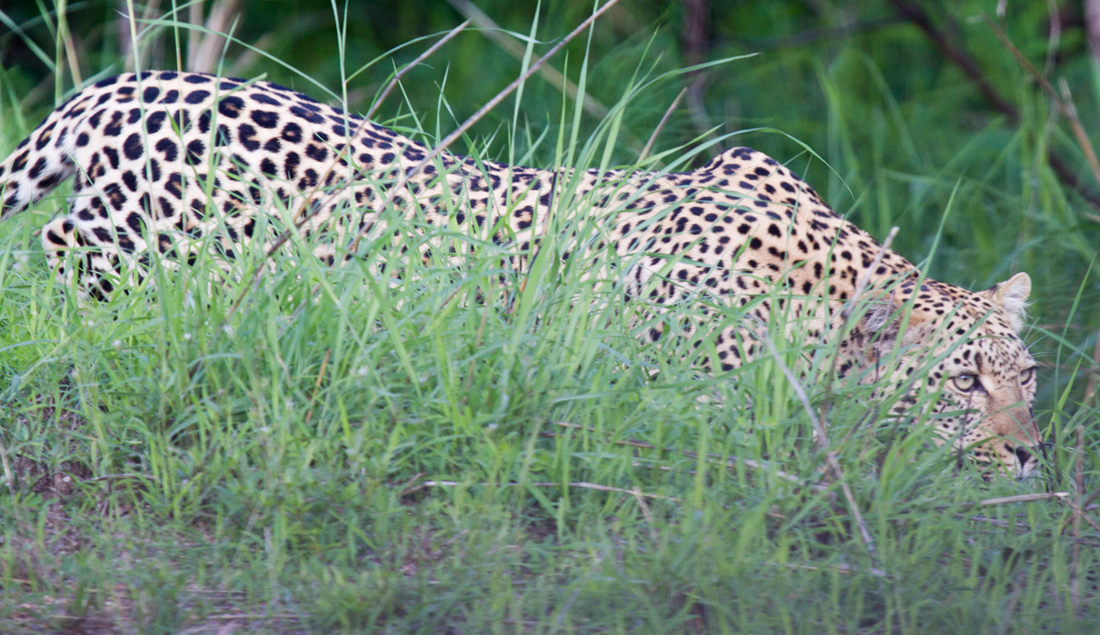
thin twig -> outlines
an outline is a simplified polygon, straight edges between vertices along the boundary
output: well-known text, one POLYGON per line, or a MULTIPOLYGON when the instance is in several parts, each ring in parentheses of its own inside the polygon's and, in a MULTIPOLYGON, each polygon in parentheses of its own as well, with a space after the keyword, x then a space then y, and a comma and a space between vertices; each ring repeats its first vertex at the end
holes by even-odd
MULTIPOLYGON (((626 494, 626 495, 679 502, 684 502, 679 498, 657 494, 645 493, 636 489, 628 489, 587 482, 527 482, 521 485, 552 488, 564 486, 585 489, 626 494)), ((522 484, 517 482, 499 483, 478 482, 468 483, 456 481, 431 480, 422 482, 413 487, 402 490, 401 497, 427 487, 453 487, 467 485, 506 487, 518 486, 522 484)))
POLYGON ((1075 503, 1071 499, 1067 498, 1062 500, 1072 509, 1074 513, 1071 517, 1072 521, 1077 522, 1079 518, 1090 524, 1096 532, 1100 532, 1100 524, 1093 520, 1075 503))
POLYGON ((762 338, 774 360, 777 363, 800 400, 811 421, 819 444, 845 496, 851 513, 859 529, 861 537, 870 555, 875 559, 876 553, 874 542, 866 526, 852 492, 845 479, 844 474, 835 455, 829 447, 828 441, 824 427, 814 412, 807 395, 797 378, 788 366, 783 361, 770 337, 765 333, 762 338))
MULTIPOLYGON (((353 138, 357 137, 370 122, 370 118, 393 88, 407 72, 419 64, 469 25, 468 20, 453 29, 414 60, 399 71, 385 88, 351 136, 353 138)), ((295 227, 302 227, 313 215, 303 215, 315 195, 320 189, 341 159, 340 152, 334 152, 333 159, 324 175, 319 178, 317 184, 304 199, 293 219, 295 227)), ((239 307, 250 290, 258 284, 266 269, 262 264, 257 268, 248 284, 244 287, 227 312, 222 324, 223 327, 239 307)), ((293 234, 292 229, 287 229, 274 239, 265 253, 265 262, 289 240, 293 234)), ((319 289, 318 284, 302 302, 295 313, 302 308, 319 289)), ((317 206, 318 211, 323 207, 323 203, 317 206)), ((217 332, 223 332, 220 327, 217 332)))
POLYGON ((1087 134, 1081 123, 1064 78, 1059 79, 1061 91, 1056 91, 1046 78, 1034 66, 1015 46, 1001 28, 987 16, 983 16, 987 24, 1003 45, 1013 56, 1019 65, 1029 72, 1039 84, 1062 113, 1069 120, 1071 129, 1089 165, 1098 184, 1100 184, 1100 165, 1087 134))
POLYGON ((370 119, 375 113, 387 96, 400 81, 406 73, 418 66, 435 52, 465 29, 472 21, 467 20, 452 29, 443 37, 411 62, 400 69, 385 87, 366 114, 364 115, 364 119, 370 119))
POLYGON ((680 92, 666 111, 651 135, 639 156, 638 163, 642 162, 648 154, 660 132, 683 97, 688 92, 688 87, 684 87, 680 92))
MULTIPOLYGON (((507 53, 516 59, 522 61, 526 54, 525 48, 504 32, 501 26, 468 0, 447 0, 451 6, 479 28, 484 36, 491 40, 507 53)), ((571 99, 576 100, 579 92, 577 85, 562 75, 556 68, 546 64, 540 71, 540 75, 558 90, 566 93, 571 99)), ((586 93, 582 102, 583 109, 600 120, 609 114, 608 107, 586 93)))
POLYGON ((401 491, 397 496, 402 497, 409 493, 412 489, 413 484, 426 474, 423 472, 419 472, 416 474, 404 484, 401 491))
POLYGON ((839 563, 834 567, 821 567, 813 565, 806 565, 791 563, 780 563, 766 562, 762 564, 773 566, 795 569, 817 571, 832 571, 844 574, 850 574, 869 573, 873 576, 887 578, 891 577, 886 571, 872 567, 868 569, 862 569, 858 567, 854 567, 845 563, 839 563))
POLYGON ((866 289, 871 277, 878 268, 885 254, 889 249, 890 245, 900 229, 896 226, 892 227, 876 254, 869 268, 865 268, 860 275, 853 295, 842 309, 841 314, 842 320, 847 320, 856 306, 856 304, 866 289))
MULTIPOLYGON (((464 134, 476 123, 542 67, 544 63, 555 55, 567 44, 580 34, 605 12, 620 0, 609 0, 529 67, 527 71, 518 77, 484 105, 434 147, 416 166, 402 174, 378 209, 386 209, 404 188, 412 177, 419 174, 447 148, 464 134)), ((346 251, 353 253, 357 251, 359 242, 371 226, 363 226, 349 244, 346 251)))
MULTIPOLYGON (((965 50, 950 43, 945 35, 936 28, 923 8, 916 4, 905 0, 891 0, 899 12, 924 32, 942 54, 958 66, 992 106, 1006 116, 1013 125, 1020 123, 1019 110, 999 94, 974 60, 965 50)), ((1100 195, 1080 180, 1069 163, 1051 149, 1047 149, 1048 164, 1062 182, 1098 209, 1100 209, 1100 195)))
MULTIPOLYGON (((803 485, 803 480, 792 474, 773 468, 768 464, 745 458, 724 456, 712 453, 708 453, 705 457, 710 459, 724 461, 727 467, 733 467, 739 463, 751 469, 773 473, 779 478, 796 484, 803 485)), ((661 452, 675 451, 690 458, 697 458, 698 453, 688 450, 672 450, 641 441, 630 439, 613 441, 614 444, 643 449, 655 450, 661 452)), ((556 426, 595 432, 594 429, 571 423, 555 421, 550 422, 556 426)), ((813 491, 820 492, 828 490, 827 486, 819 484, 811 484, 807 486, 813 491)), ((555 433, 544 431, 543 436, 557 437, 555 433)))
POLYGON ((941 505, 934 507, 938 511, 953 509, 964 509, 974 507, 979 507, 992 506, 1016 503, 1025 503, 1041 501, 1053 499, 1065 499, 1069 497, 1069 492, 1055 492, 1053 493, 1047 493, 1027 494, 1012 496, 986 499, 975 502, 971 502, 958 505, 941 505))
MULTIPOLYGON (((1070 589, 1071 603, 1075 614, 1080 606, 1079 584, 1080 574, 1079 568, 1080 552, 1080 545, 1078 541, 1080 537, 1080 522, 1084 514, 1081 510, 1082 494, 1084 489, 1083 478, 1083 458, 1084 448, 1083 427, 1078 426, 1077 431, 1076 448, 1075 485, 1076 505, 1071 505, 1073 509, 1073 534, 1074 542, 1071 548, 1070 589)), ((1090 520, 1090 524, 1096 525, 1090 520)))

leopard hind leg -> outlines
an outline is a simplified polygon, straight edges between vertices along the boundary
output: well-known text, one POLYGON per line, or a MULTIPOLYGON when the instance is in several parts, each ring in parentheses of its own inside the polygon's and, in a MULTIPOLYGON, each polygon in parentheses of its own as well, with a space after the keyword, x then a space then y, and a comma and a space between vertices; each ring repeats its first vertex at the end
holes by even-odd
POLYGON ((118 254, 114 244, 103 245, 82 231, 70 216, 54 219, 42 227, 41 240, 49 265, 54 271, 58 283, 68 287, 76 283, 77 294, 82 300, 88 298, 98 301, 105 301, 118 285, 122 276, 118 254))

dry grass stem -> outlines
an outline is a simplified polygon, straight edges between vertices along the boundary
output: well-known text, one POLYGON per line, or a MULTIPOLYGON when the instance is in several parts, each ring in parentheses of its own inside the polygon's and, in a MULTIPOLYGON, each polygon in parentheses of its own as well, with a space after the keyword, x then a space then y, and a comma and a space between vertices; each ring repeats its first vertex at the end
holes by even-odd
POLYGON ((1005 614, 1001 621, 998 631, 998 635, 1003 635, 1008 632, 1009 627, 1013 624, 1012 616, 1015 611, 1020 595, 1025 587, 1024 585, 1017 585, 1010 597, 1005 610, 1005 614))
MULTIPOLYGON (((713 454, 708 454, 706 458, 723 462, 729 469, 739 463, 751 469, 775 474, 776 477, 801 486, 805 486, 816 492, 822 492, 828 490, 828 486, 816 483, 807 485, 801 479, 796 476, 775 468, 768 464, 751 459, 736 457, 730 457, 713 454)), ((674 451, 691 458, 696 458, 698 453, 688 450, 671 450, 667 448, 662 448, 646 442, 631 439, 612 441, 605 439, 600 439, 606 443, 664 452, 674 451)), ((595 432, 594 429, 571 423, 556 421, 550 421, 556 426, 595 432)), ((554 437, 559 436, 551 432, 542 432, 542 436, 554 437)))
MULTIPOLYGON (((521 484, 535 487, 556 488, 563 486, 584 489, 625 494, 630 496, 677 502, 683 502, 683 499, 669 496, 642 492, 638 488, 630 489, 622 488, 587 482, 526 482, 521 484)), ((494 487, 510 487, 522 485, 516 482, 500 483, 478 482, 467 482, 436 480, 422 481, 414 486, 402 490, 400 495, 404 496, 425 488, 440 487, 473 486, 494 487)), ((651 516, 647 515, 647 520, 652 520, 651 516)))
POLYGON ((765 334, 762 339, 776 363, 780 368, 800 400, 810 420, 817 437, 818 442, 843 492, 853 518, 859 529, 861 538, 872 558, 876 556, 874 542, 867 528, 853 494, 844 477, 843 472, 835 455, 829 447, 825 429, 813 410, 806 392, 798 379, 782 359, 770 337, 765 334))
MULTIPOLYGON (((72 78, 75 86, 80 86, 84 83, 74 40, 68 24, 67 13, 67 0, 58 0, 56 4, 57 14, 57 37, 64 50, 72 78)), ((57 66, 58 70, 57 75, 59 82, 62 76, 59 51, 57 66)))
POLYGON ((1096 66, 1100 68, 1100 0, 1083 0, 1084 18, 1088 43, 1096 66))
MULTIPOLYGON (((1075 484, 1076 505, 1071 505, 1073 509, 1073 536, 1074 540, 1071 553, 1070 580, 1069 584, 1070 588, 1071 602, 1074 612, 1078 610, 1080 603, 1080 540, 1081 533, 1080 528, 1081 519, 1086 516, 1081 509, 1082 497, 1084 489, 1083 478, 1083 454, 1085 448, 1083 434, 1083 427, 1078 427, 1076 433, 1077 446, 1074 476, 1075 484)), ((1091 524, 1096 527, 1095 523, 1088 519, 1091 524)))
POLYGON ((792 569, 797 569, 815 571, 831 571, 843 574, 857 574, 868 573, 875 577, 892 578, 886 571, 872 567, 865 569, 858 567, 854 567, 845 563, 840 563, 831 567, 824 567, 812 565, 806 565, 791 563, 780 563, 766 562, 762 564, 792 569))
MULTIPOLYGON (((385 98, 407 72, 421 63, 469 25, 469 20, 449 31, 446 35, 398 72, 382 92, 360 124, 351 136, 356 137, 370 121, 371 117, 385 98)), ((312 217, 305 212, 310 203, 341 159, 340 153, 335 153, 325 173, 315 186, 304 199, 292 219, 296 228, 303 226, 312 217)), ((261 265, 254 272, 249 284, 244 287, 226 314, 223 325, 228 322, 229 317, 235 313, 250 290, 258 284, 267 268, 261 265)), ((274 239, 267 250, 263 261, 269 260, 293 236, 293 230, 287 229, 274 239)), ((295 311, 295 314, 308 303, 309 299, 321 289, 318 283, 295 311)), ((392 200, 392 194, 386 205, 392 200)), ((224 329, 218 329, 219 333, 224 329)))
MULTIPOLYGON (((216 0, 212 5, 204 25, 205 31, 200 33, 198 29, 192 29, 188 51, 187 70, 194 72, 212 73, 216 71, 225 46, 225 36, 220 34, 226 33, 229 27, 238 17, 238 0, 216 0)), ((199 8, 198 16, 201 21, 201 9, 202 3, 195 3, 199 8)), ((194 13, 190 17, 196 17, 194 13)))
POLYGON ((371 119, 388 95, 400 82, 404 75, 421 64, 428 58, 470 25, 471 21, 466 20, 451 30, 411 62, 400 69, 387 84, 364 116, 365 121, 371 119))
MULTIPOLYGON (((469 130, 472 126, 494 108, 542 67, 548 60, 554 56, 567 44, 579 35, 612 6, 620 0, 609 0, 598 9, 545 54, 532 64, 527 70, 491 99, 439 143, 413 168, 403 173, 396 183, 390 190, 380 209, 389 207, 411 178, 417 175, 453 143, 469 130)), ((359 241, 370 227, 363 227, 348 245, 347 252, 357 253, 359 241)))
POLYGON ((983 15, 986 23, 1003 45, 1013 56, 1019 65, 1027 71, 1043 89, 1069 122, 1074 136, 1092 172, 1097 184, 1100 185, 1100 164, 1088 136, 1081 123, 1064 78, 1060 78, 1059 83, 1061 88, 1061 92, 1055 90, 1045 76, 1036 69, 1029 59, 1020 52, 1000 27, 991 19, 987 15, 983 15))
POLYGON ((668 120, 677 107, 679 103, 690 88, 684 87, 670 105, 664 114, 645 145, 639 156, 638 161, 640 163, 644 161, 655 142, 658 136, 668 120))
POLYGON ((9 461, 7 448, 2 439, 0 439, 0 462, 3 468, 5 481, 10 492, 13 496, 15 495, 14 482, 14 473, 9 461))
MULTIPOLYGON (((1053 493, 1044 493, 1028 494, 1004 497, 985 499, 974 503, 970 503, 956 508, 991 506, 1016 503, 1021 503, 1034 502, 1053 499, 1065 499, 1070 495, 1066 492, 1057 492, 1053 493)), ((943 506, 936 509, 947 509, 949 506, 943 506)))
POLYGON ((654 518, 645 500, 645 496, 639 487, 635 486, 633 493, 637 503, 649 528, 651 538, 655 543, 658 538, 658 534, 655 528, 654 518))
POLYGON ((846 321, 850 316, 862 295, 865 291, 871 276, 878 268, 884 256, 898 232, 900 228, 893 226, 877 252, 872 262, 870 267, 864 269, 859 278, 855 289, 852 296, 842 309, 841 315, 842 319, 846 321))
MULTIPOLYGON (((512 37, 504 32, 504 29, 476 6, 468 0, 447 0, 451 6, 479 28, 481 33, 515 59, 522 61, 526 54, 525 47, 521 45, 512 37)), ((548 64, 539 71, 541 76, 560 91, 564 92, 576 102, 579 91, 577 85, 560 73, 556 68, 548 64)), ((584 110, 598 119, 606 117, 610 113, 609 108, 586 93, 581 104, 584 110)))
POLYGON ((320 368, 310 399, 310 408, 307 412, 305 418, 305 422, 309 423, 313 415, 313 405, 316 400, 318 391, 319 391, 331 356, 331 349, 327 349, 320 368))

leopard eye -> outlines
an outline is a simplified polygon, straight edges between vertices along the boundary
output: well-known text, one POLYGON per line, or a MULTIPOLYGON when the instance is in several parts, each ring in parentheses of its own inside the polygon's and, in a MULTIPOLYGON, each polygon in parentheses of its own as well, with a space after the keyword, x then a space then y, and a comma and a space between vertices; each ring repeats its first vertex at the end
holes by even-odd
POLYGON ((1025 385, 1031 382, 1034 376, 1035 372, 1035 368, 1029 368, 1022 371, 1019 375, 1019 381, 1021 385, 1025 385))
POLYGON ((972 374, 962 374, 953 378, 952 380, 956 388, 963 392, 968 392, 974 389, 978 385, 976 375, 972 374))

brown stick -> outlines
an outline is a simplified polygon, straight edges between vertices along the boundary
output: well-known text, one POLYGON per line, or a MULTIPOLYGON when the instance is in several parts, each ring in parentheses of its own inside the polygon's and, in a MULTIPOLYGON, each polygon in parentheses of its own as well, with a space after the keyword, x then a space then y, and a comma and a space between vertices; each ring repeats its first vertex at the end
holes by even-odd
POLYGON ((903 16, 923 31, 941 53, 955 64, 978 88, 988 102, 996 109, 1008 116, 1013 124, 1018 123, 1020 118, 1018 111, 1014 105, 1001 96, 988 80, 975 61, 965 50, 950 43, 945 35, 938 30, 932 22, 930 17, 921 6, 906 0, 892 0, 892 3, 903 16))
POLYGON ((638 161, 640 163, 646 158, 656 139, 684 95, 688 92, 689 88, 684 87, 670 105, 654 130, 639 156, 638 161))
MULTIPOLYGON (((929 16, 922 7, 906 0, 892 0, 892 4, 906 18, 923 31, 941 53, 959 67, 971 82, 975 84, 986 100, 993 108, 1006 116, 1013 125, 1020 123, 1019 110, 1001 95, 987 78, 973 58, 963 49, 950 43, 945 35, 935 27, 929 16)), ((1070 164, 1049 148, 1047 154, 1048 163, 1060 181, 1077 193, 1095 207, 1100 210, 1100 195, 1082 182, 1076 175, 1070 164)))

